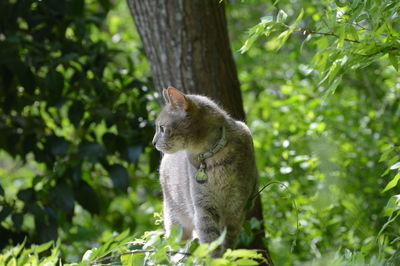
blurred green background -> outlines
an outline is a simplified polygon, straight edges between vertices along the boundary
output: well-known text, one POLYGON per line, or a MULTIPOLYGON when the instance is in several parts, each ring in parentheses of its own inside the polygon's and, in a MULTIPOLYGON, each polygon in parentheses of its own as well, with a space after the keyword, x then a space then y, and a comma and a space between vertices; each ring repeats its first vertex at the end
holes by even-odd
MULTIPOLYGON (((400 18, 398 1, 252 1, 225 1, 231 44, 239 75, 248 123, 253 133, 261 186, 277 180, 286 186, 272 183, 262 194, 266 231, 266 241, 276 265, 325 264, 337 254, 358 259, 395 258, 399 256, 400 228, 397 218, 400 212, 400 198, 398 182, 400 178, 400 76, 398 71, 400 18)), ((153 121, 160 108, 140 41, 125 1, 119 0, 68 0, 19 1, 7 0, 0 4, 0 248, 7 249, 26 239, 28 243, 42 243, 59 238, 62 261, 79 262, 85 251, 102 243, 112 235, 129 229, 133 238, 147 231, 162 228, 156 222, 162 209, 157 170, 160 156, 150 144, 153 133, 153 121)))

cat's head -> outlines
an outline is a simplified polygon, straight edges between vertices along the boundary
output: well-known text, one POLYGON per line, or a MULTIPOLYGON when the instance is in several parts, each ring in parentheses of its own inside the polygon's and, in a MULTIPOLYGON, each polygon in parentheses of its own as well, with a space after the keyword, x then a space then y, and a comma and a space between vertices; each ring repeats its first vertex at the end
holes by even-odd
POLYGON ((163 96, 166 104, 156 120, 156 131, 152 142, 158 150, 167 153, 174 153, 180 150, 186 149, 188 142, 188 136, 191 136, 193 118, 192 114, 196 112, 196 107, 194 102, 186 95, 174 88, 170 87, 163 90, 163 96))

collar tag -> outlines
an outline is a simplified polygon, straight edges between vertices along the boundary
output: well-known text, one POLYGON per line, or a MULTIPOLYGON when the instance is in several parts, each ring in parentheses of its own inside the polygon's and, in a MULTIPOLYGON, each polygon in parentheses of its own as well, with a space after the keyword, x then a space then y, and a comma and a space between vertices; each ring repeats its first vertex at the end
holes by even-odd
POLYGON ((197 155, 200 162, 200 166, 195 176, 196 181, 201 184, 206 182, 208 179, 208 177, 206 173, 206 169, 207 167, 205 162, 203 161, 208 158, 209 158, 215 154, 219 151, 225 146, 227 142, 226 135, 226 130, 224 126, 222 128, 222 136, 210 151, 197 155))
POLYGON ((206 164, 203 162, 202 162, 199 169, 196 173, 195 178, 198 183, 201 184, 205 183, 208 179, 208 177, 206 173, 205 174, 206 164))

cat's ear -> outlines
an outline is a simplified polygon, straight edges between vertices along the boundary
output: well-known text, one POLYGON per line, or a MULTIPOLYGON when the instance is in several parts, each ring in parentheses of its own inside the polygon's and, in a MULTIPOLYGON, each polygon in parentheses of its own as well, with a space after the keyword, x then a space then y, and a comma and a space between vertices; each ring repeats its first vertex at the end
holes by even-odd
POLYGON ((166 104, 169 104, 170 102, 168 94, 167 89, 163 89, 162 92, 163 97, 166 104))
POLYGON ((182 109, 186 111, 189 109, 190 105, 190 100, 181 92, 175 88, 171 87, 170 87, 165 91, 167 91, 168 99, 170 104, 176 109, 182 109))

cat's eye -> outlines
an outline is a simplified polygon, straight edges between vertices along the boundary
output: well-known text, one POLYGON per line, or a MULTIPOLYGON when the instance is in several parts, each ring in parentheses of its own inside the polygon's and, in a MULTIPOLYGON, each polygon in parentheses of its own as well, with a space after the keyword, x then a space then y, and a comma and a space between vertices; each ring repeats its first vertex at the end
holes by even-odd
POLYGON ((161 125, 159 127, 161 133, 164 133, 165 129, 165 127, 161 125))

